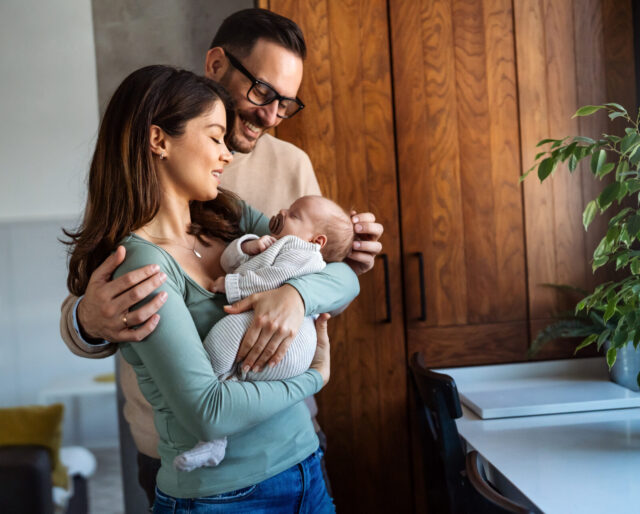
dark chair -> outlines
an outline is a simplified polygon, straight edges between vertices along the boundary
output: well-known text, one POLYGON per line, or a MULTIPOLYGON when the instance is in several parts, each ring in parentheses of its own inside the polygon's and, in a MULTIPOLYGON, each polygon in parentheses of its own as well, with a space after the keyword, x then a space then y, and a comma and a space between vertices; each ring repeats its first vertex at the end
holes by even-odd
POLYGON ((470 452, 466 456, 466 468, 467 476, 476 493, 483 497, 489 505, 482 511, 494 514, 533 514, 533 511, 507 498, 494 489, 487 481, 484 474, 479 453, 475 450, 470 452))
MULTIPOLYGON (((34 445, 23 445, 19 446, 0 446, 0 513, 5 514, 53 514, 55 510, 52 496, 51 457, 47 448, 34 445)), ((73 496, 69 499, 66 514, 87 514, 88 508, 87 479, 80 475, 73 475, 73 496)))
POLYGON ((412 377, 416 392, 416 400, 422 447, 427 508, 429 513, 443 513, 464 514, 478 511, 471 508, 473 490, 466 477, 464 452, 455 421, 462 416, 461 407, 455 382, 450 376, 432 371, 426 368, 422 354, 416 352, 411 358, 410 366, 412 377))

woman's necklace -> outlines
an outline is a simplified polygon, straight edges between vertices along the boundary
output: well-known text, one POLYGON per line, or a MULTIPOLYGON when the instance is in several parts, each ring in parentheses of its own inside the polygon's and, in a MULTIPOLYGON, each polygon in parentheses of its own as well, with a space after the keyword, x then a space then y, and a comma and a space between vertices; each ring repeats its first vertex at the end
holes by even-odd
POLYGON ((157 240, 162 240, 167 241, 175 245, 186 249, 191 251, 198 259, 201 259, 202 257, 201 253, 196 250, 197 237, 194 234, 194 242, 193 247, 190 248, 180 244, 176 243, 170 239, 152 235, 148 232, 141 226, 141 230, 150 237, 157 240))

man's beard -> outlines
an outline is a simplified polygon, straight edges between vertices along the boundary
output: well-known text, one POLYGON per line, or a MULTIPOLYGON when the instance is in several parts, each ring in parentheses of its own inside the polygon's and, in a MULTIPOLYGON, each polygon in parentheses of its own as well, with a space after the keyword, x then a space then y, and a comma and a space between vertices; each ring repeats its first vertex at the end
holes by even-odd
POLYGON ((254 125, 260 128, 261 132, 255 140, 249 140, 243 132, 244 129, 242 120, 240 118, 240 114, 236 112, 236 118, 233 129, 228 138, 228 146, 234 151, 241 153, 250 153, 254 148, 258 140, 264 133, 264 128, 258 120, 249 118, 248 116, 243 116, 243 118, 248 119, 254 125))

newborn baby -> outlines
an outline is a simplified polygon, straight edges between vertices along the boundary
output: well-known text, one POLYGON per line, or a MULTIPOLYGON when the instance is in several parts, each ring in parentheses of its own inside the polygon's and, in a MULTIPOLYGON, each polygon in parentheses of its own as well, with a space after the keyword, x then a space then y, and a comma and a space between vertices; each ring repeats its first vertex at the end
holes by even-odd
MULTIPOLYGON (((282 210, 269 221, 270 236, 246 235, 231 242, 221 256, 221 266, 228 274, 215 280, 213 292, 225 292, 229 303, 233 303, 252 294, 280 287, 288 280, 294 277, 321 271, 328 262, 340 262, 349 254, 354 238, 353 225, 347 213, 335 203, 320 196, 306 196, 298 199, 287 209, 282 210)), ((202 342, 211 360, 214 371, 220 380, 231 378, 245 380, 281 380, 299 375, 308 369, 315 353, 316 339, 314 320, 310 317, 305 318, 300 329, 280 363, 273 367, 266 366, 262 371, 243 373, 235 361, 242 339, 253 318, 253 311, 225 316, 215 325, 202 342)), ((199 467, 218 465, 225 455, 226 438, 198 443, 194 448, 176 457, 173 464, 180 470, 190 471, 199 467)))

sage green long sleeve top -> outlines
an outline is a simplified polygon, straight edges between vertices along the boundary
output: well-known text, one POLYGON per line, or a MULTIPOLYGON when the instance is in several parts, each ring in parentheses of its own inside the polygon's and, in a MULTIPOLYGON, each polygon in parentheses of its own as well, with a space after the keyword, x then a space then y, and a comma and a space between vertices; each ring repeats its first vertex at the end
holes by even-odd
MULTIPOLYGON (((166 291, 169 297, 160 311, 161 321, 156 328, 143 342, 125 343, 120 346, 123 356, 134 368, 142 392, 154 409, 154 423, 160 437, 158 449, 162 463, 157 479, 158 489, 174 497, 193 498, 222 493, 258 483, 300 462, 317 448, 318 442, 308 411, 302 400, 322 389, 322 378, 318 372, 310 370, 297 377, 281 381, 259 382, 217 381, 201 341, 213 324, 224 316, 225 296, 208 292, 188 276, 171 256, 161 248, 133 234, 121 242, 126 248, 126 261, 116 270, 115 277, 150 263, 157 263, 167 275, 167 280, 157 292, 166 291), (228 437, 226 456, 220 465, 187 472, 178 471, 171 465, 175 456, 193 447, 198 441, 216 439, 228 437)), ((322 272, 293 279, 288 282, 300 292, 305 304, 305 314, 310 315, 333 310, 351 301, 360 292, 357 278, 346 264, 334 263, 327 266, 322 272)), ((241 227, 245 232, 268 234, 268 221, 263 215, 244 205, 241 227)))

